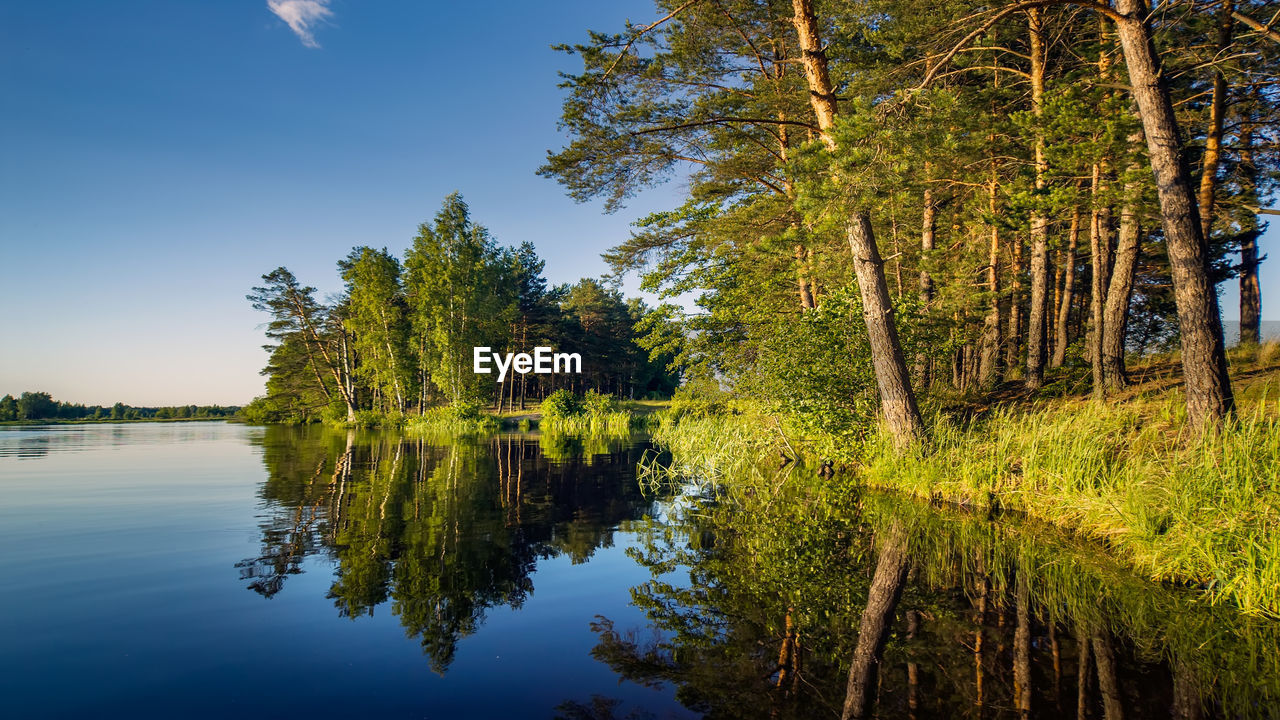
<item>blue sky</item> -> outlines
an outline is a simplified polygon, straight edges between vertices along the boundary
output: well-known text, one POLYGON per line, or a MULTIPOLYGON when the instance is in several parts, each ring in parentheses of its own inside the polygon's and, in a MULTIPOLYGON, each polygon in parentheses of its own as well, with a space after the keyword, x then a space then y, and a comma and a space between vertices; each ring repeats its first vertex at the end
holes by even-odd
POLYGON ((551 43, 585 40, 587 28, 618 29, 626 18, 649 21, 649 2, 457 3, 332 1, 332 16, 311 28, 317 48, 309 47, 261 0, 4 3, 0 8, 0 262, 5 271, 0 290, 0 393, 44 388, 60 398, 91 403, 242 403, 261 392, 262 318, 243 298, 262 273, 282 264, 325 292, 338 290, 335 263, 354 245, 386 246, 399 253, 448 192, 458 190, 501 243, 535 242, 555 283, 606 272, 598 253, 625 238, 634 217, 667 203, 678 188, 662 189, 613 216, 567 198, 557 183, 534 175, 548 148, 560 146, 558 70, 574 70, 577 60, 551 50, 551 43))
MULTIPOLYGON (((474 3, 329 1, 329 17, 306 18, 307 1, 278 0, 276 15, 264 0, 11 3, 0 5, 0 395, 41 388, 61 399, 92 403, 170 404, 183 402, 241 404, 261 392, 262 318, 243 298, 262 273, 282 264, 322 291, 337 291, 334 263, 354 245, 386 246, 399 253, 448 192, 458 190, 501 243, 535 242, 553 283, 604 273, 600 252, 625 238, 635 217, 671 204, 680 184, 652 192, 613 216, 569 200, 557 184, 533 174, 548 148, 560 147, 558 70, 575 70, 575 59, 550 50, 551 43, 584 41, 587 29, 618 30, 626 19, 652 21, 652 3, 640 0, 474 3)), ((1265 317, 1274 320, 1280 273, 1271 261, 1263 277, 1265 317)), ((1225 314, 1237 318, 1234 286, 1224 289, 1225 314)), ((1270 250, 1280 233, 1272 229, 1262 248, 1270 250)))

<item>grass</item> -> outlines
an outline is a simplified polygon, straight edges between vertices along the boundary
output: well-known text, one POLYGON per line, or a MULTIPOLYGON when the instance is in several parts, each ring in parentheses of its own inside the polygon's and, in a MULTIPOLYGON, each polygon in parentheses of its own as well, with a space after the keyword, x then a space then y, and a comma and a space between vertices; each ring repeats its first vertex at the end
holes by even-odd
POLYGON ((637 415, 625 410, 598 413, 583 413, 561 416, 545 416, 539 421, 538 428, 546 433, 570 435, 623 433, 628 432, 638 419, 637 415))
MULTIPOLYGON (((1110 555, 1152 580, 1187 583, 1200 588, 1214 601, 1232 603, 1248 613, 1280 618, 1280 365, 1280 347, 1273 344, 1233 351, 1232 359, 1238 414, 1223 430, 1201 436, 1187 427, 1183 397, 1173 375, 1177 357, 1159 358, 1134 370, 1147 381, 1107 404, 1071 395, 1054 399, 1018 397, 1002 404, 963 407, 937 413, 932 422, 933 449, 926 454, 898 455, 885 435, 872 440, 855 472, 862 483, 932 500, 1012 510, 1070 529, 1100 544, 1110 555)), ((779 451, 792 457, 791 444, 808 447, 747 417, 720 416, 662 424, 655 433, 655 442, 672 453, 670 473, 709 479, 729 478, 777 463, 779 451)))
POLYGON ((459 413, 448 407, 439 407, 427 410, 420 416, 410 418, 403 423, 403 427, 409 431, 423 433, 457 435, 462 435, 493 432, 499 429, 500 421, 493 416, 483 414, 475 415, 459 413))

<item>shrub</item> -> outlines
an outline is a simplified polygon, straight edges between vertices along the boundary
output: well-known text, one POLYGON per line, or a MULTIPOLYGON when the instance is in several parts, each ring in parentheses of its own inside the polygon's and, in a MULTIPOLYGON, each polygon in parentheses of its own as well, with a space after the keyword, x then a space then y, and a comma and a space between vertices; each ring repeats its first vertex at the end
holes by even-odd
POLYGON ((539 406, 544 419, 551 419, 571 417, 582 413, 582 405, 580 399, 570 391, 563 389, 559 389, 547 396, 539 406))
POLYGON ((618 404, 615 398, 610 394, 603 394, 599 393, 594 390, 588 390, 585 394, 582 400, 581 405, 582 410, 593 416, 601 416, 618 410, 618 404))

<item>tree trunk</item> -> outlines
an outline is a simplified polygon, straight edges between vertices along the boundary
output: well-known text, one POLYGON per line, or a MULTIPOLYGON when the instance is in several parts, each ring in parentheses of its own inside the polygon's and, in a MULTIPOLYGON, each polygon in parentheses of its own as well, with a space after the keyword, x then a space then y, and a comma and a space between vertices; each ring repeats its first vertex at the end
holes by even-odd
POLYGON ((1106 187, 1103 166, 1099 163, 1094 163, 1092 170, 1091 191, 1094 208, 1091 213, 1090 235, 1091 258, 1090 330, 1087 349, 1092 372, 1092 393, 1095 398, 1102 398, 1104 388, 1104 375, 1102 367, 1102 342, 1105 318, 1105 302, 1111 267, 1111 253, 1109 231, 1109 213, 1105 213, 1100 205, 1101 199, 1106 187))
POLYGON ((1083 626, 1078 625, 1076 630, 1077 652, 1078 656, 1077 669, 1077 720, 1088 720, 1088 706, 1089 688, 1091 675, 1090 671, 1091 661, 1091 639, 1086 632, 1083 626))
MULTIPOLYGON (((885 417, 896 446, 901 450, 924 438, 924 429, 897 334, 883 267, 867 210, 854 212, 848 231, 871 349, 871 355, 885 417)), ((827 59, 823 50, 812 0, 793 0, 794 21, 800 45, 810 101, 818 121, 822 140, 829 150, 835 150, 835 142, 830 134, 837 109, 835 91, 827 70, 827 59)))
POLYGON ((855 214, 849 228, 850 249, 854 256, 855 272, 861 294, 872 359, 883 410, 890 431, 898 448, 902 449, 924 439, 924 427, 910 383, 908 372, 896 329, 891 302, 869 216, 864 210, 855 214))
POLYGON ((984 658, 983 651, 987 602, 989 591, 989 583, 984 570, 984 564, 980 552, 977 563, 978 581, 977 596, 977 605, 975 609, 975 625, 973 650, 974 662, 975 705, 981 718, 984 705, 984 658))
POLYGON ((1016 610, 1017 622, 1014 640, 1014 702, 1021 718, 1029 718, 1031 713, 1032 696, 1031 683, 1031 644, 1030 591, 1025 572, 1018 572, 1016 593, 1016 610))
MULTIPOLYGON (((1048 322, 1048 219, 1037 205, 1031 215, 1031 245, 1030 268, 1031 295, 1028 319, 1027 354, 1027 371, 1023 381, 1027 388, 1033 390, 1042 386, 1046 355, 1046 342, 1048 322)), ((1036 6, 1027 11, 1030 44, 1031 88, 1032 113, 1037 119, 1042 115, 1045 80, 1045 56, 1043 10, 1036 6)), ((1045 143, 1042 132, 1036 128, 1034 140, 1035 187, 1037 196, 1042 195, 1047 186, 1047 162, 1045 156, 1045 143)))
POLYGON ((1137 262, 1139 256, 1140 230, 1136 205, 1140 189, 1136 183, 1127 183, 1125 190, 1125 198, 1122 206, 1116 252, 1103 312, 1101 351, 1102 385, 1104 393, 1119 390, 1127 384, 1125 365, 1125 344, 1127 323, 1137 262))
POLYGON ((1050 365, 1058 368, 1064 364, 1066 351, 1069 344, 1068 326, 1074 297, 1077 253, 1080 224, 1080 209, 1077 205, 1073 210, 1063 268, 1064 277, 1061 298, 1056 310, 1055 340, 1050 365))
POLYGON ((1173 677, 1173 698, 1172 717, 1176 720, 1200 720, 1203 715, 1203 703, 1199 690, 1199 685, 1194 669, 1180 657, 1175 657, 1171 664, 1171 670, 1173 677))
POLYGON ((1102 697, 1105 720, 1123 720, 1123 700, 1120 689, 1110 633, 1104 629, 1099 628, 1094 630, 1092 640, 1098 676, 1099 690, 1102 697))
POLYGON ((1006 357, 1005 361, 1006 373, 1011 372, 1019 366, 1019 360, 1021 353, 1022 325, 1022 283, 1023 261, 1023 243, 1021 238, 1016 232, 1013 237, 1011 252, 1011 274, 1009 308, 1009 328, 1006 349, 1006 357))
MULTIPOLYGON (((1202 159, 1198 198, 1202 236, 1206 241, 1210 238, 1213 221, 1217 175, 1221 162, 1221 150, 1226 102, 1227 87, 1225 75, 1220 69, 1215 69, 1210 102, 1210 119, 1205 141, 1205 149, 1202 159)), ((1218 11, 1218 32, 1216 56, 1224 56, 1231 43, 1233 23, 1231 15, 1234 9, 1234 0, 1223 0, 1218 11)))
MULTIPOLYGON (((1257 239, 1259 223, 1256 215, 1252 215, 1248 226, 1242 227, 1240 280, 1240 343, 1255 344, 1261 343, 1261 301, 1257 239)), ((1258 170, 1254 158, 1253 144, 1254 130, 1250 127, 1241 133, 1240 171, 1242 176, 1242 189, 1247 200, 1258 202, 1257 191, 1258 170)))
MULTIPOLYGON (((921 240, 921 266, 919 274, 919 296, 923 307, 927 310, 933 299, 934 293, 933 281, 926 268, 927 256, 933 251, 936 231, 936 213, 937 207, 931 189, 926 186, 923 196, 923 204, 921 240)), ((932 383, 932 358, 922 353, 916 360, 916 375, 920 388, 927 390, 932 383)))
POLYGON ((802 309, 811 309, 815 307, 814 297, 807 277, 805 265, 805 248, 801 245, 796 245, 794 255, 797 262, 797 275, 800 301, 802 309))
POLYGON ((867 603, 861 618, 858 637, 849 674, 841 720, 860 720, 869 716, 874 703, 879 662, 891 628, 891 622, 905 585, 910 567, 906 530, 896 521, 888 530, 879 550, 876 568, 869 591, 867 603))
MULTIPOLYGON (((993 221, 989 230, 988 262, 986 269, 987 290, 990 295, 990 304, 984 324, 978 374, 980 385, 985 388, 992 388, 999 381, 999 357, 1001 341, 1001 325, 999 272, 1000 242, 999 228, 993 221)), ((992 217, 996 215, 997 195, 998 188, 993 160, 992 177, 988 195, 988 207, 992 217)))
POLYGON ((1116 10, 1121 14, 1116 23, 1130 79, 1130 85, 1141 116, 1157 188, 1173 279, 1180 329, 1181 353, 1189 421, 1193 427, 1204 429, 1219 426, 1235 407, 1227 367, 1217 296, 1208 273, 1208 250, 1191 184, 1178 127, 1167 89, 1163 84, 1152 39, 1146 21, 1147 9, 1144 0, 1116 0, 1116 10))

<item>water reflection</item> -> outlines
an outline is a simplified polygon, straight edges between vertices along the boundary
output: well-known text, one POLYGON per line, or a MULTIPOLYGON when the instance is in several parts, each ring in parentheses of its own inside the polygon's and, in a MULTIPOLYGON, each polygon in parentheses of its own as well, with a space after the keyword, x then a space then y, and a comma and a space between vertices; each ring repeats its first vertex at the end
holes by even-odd
MULTIPOLYGON (((513 435, 465 440, 300 428, 268 428, 258 441, 269 477, 261 486, 261 552, 239 564, 245 585, 267 598, 277 594, 316 557, 333 564, 327 595, 336 616, 359 618, 388 608, 437 673, 449 671, 463 639, 476 633, 495 608, 520 609, 533 594, 539 561, 557 556, 581 564, 616 541, 652 578, 630 589, 631 608, 595 606, 593 658, 640 687, 670 691, 685 709, 708 718, 1144 718, 1273 717, 1280 704, 1280 626, 1206 604, 1193 590, 1150 583, 1108 560, 1097 548, 1036 523, 898 499, 801 473, 726 488, 683 484, 646 498, 636 482, 636 467, 645 443, 513 435)), ((591 692, 568 671, 556 684, 558 718, 646 718, 651 708, 591 692)), ((534 646, 537 631, 561 634, 580 631, 563 623, 543 629, 521 625, 506 642, 534 646)))
POLYGON ((262 545, 260 556, 240 562, 241 576, 251 589, 269 598, 282 590, 289 576, 302 572, 306 557, 323 554, 337 566, 328 595, 340 616, 370 615, 387 601, 409 636, 418 639, 434 670, 443 674, 452 663, 459 640, 477 631, 490 607, 519 608, 533 589, 532 575, 538 560, 565 555, 575 563, 585 562, 600 548, 612 546, 614 527, 642 516, 649 505, 637 486, 634 469, 642 448, 622 439, 584 444, 520 435, 446 440, 381 433, 337 432, 316 428, 271 427, 260 440, 268 477, 261 491, 267 509, 261 525, 262 545))
POLYGON ((1280 706, 1280 630, 1274 622, 1208 606, 1187 590, 1151 584, 1110 562, 1092 546, 1074 541, 1039 524, 931 506, 795 477, 776 491, 766 487, 731 495, 708 493, 674 505, 670 518, 631 525, 646 538, 634 559, 655 571, 655 579, 633 589, 633 600, 645 609, 652 626, 622 628, 604 616, 594 624, 599 640, 593 654, 629 680, 651 686, 675 684, 680 702, 714 718, 892 718, 969 717, 1131 718, 1273 717, 1280 706), (675 567, 688 568, 688 585, 670 583, 666 575, 675 567))

